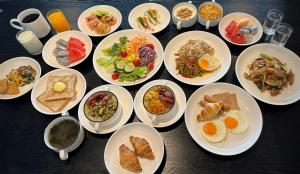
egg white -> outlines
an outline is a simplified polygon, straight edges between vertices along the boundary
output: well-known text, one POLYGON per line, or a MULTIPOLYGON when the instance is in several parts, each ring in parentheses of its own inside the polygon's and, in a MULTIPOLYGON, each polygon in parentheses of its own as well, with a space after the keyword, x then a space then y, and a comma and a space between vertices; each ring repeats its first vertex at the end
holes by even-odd
MULTIPOLYGON (((248 129, 249 125, 248 122, 248 118, 241 112, 237 110, 231 110, 227 112, 226 112, 224 117, 222 118, 223 122, 228 116, 235 118, 238 122, 238 124, 236 128, 232 129, 227 128, 228 131, 235 134, 239 134, 244 132, 248 129)), ((225 123, 224 124, 225 126, 225 123)))
POLYGON ((207 54, 203 55, 202 57, 200 57, 198 61, 205 60, 208 62, 208 67, 199 67, 206 71, 213 71, 217 70, 220 66, 220 62, 218 58, 213 56, 211 56, 207 54))
POLYGON ((207 141, 215 143, 220 142, 225 139, 225 138, 227 134, 227 130, 225 126, 224 122, 223 122, 218 119, 216 120, 203 122, 201 125, 201 132, 203 136, 207 141), (217 130, 215 135, 209 135, 204 132, 203 127, 207 122, 211 122, 216 125, 216 130, 217 130))

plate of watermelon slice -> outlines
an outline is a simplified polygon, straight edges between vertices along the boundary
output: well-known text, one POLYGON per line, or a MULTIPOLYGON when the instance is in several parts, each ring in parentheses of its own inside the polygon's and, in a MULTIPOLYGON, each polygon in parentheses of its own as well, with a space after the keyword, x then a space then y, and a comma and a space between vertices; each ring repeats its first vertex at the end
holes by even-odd
POLYGON ((92 42, 89 36, 79 31, 73 30, 69 31, 67 31, 57 34, 48 40, 46 44, 44 45, 42 53, 42 56, 45 62, 50 66, 56 68, 62 68, 69 67, 69 68, 77 65, 84 61, 88 56, 90 53, 92 49, 92 42))
POLYGON ((235 13, 231 13, 223 17, 219 24, 219 32, 224 39, 231 43, 235 45, 244 46, 251 45, 259 41, 262 36, 263 32, 263 29, 261 24, 256 18, 251 15, 246 13, 236 12, 235 13))

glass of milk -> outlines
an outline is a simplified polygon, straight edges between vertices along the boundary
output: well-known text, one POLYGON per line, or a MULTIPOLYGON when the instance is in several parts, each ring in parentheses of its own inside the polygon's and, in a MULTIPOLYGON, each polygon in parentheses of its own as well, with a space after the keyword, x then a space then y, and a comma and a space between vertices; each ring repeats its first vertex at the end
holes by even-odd
POLYGON ((41 42, 33 32, 28 30, 29 31, 21 31, 16 34, 16 38, 21 45, 32 55, 37 55, 41 53, 42 52, 43 44, 41 42))

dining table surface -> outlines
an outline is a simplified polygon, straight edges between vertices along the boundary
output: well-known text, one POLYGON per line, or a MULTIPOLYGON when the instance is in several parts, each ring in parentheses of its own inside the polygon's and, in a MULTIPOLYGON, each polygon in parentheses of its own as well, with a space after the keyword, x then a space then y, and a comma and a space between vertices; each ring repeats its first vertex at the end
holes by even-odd
MULTIPOLYGON (((185 174, 198 173, 228 174, 265 173, 280 173, 284 174, 291 173, 300 173, 300 105, 299 101, 289 105, 281 106, 270 105, 256 100, 261 110, 263 118, 263 126, 261 134, 256 143, 248 150, 238 155, 230 156, 220 156, 207 151, 198 145, 191 137, 187 129, 183 115, 179 121, 169 127, 157 129, 162 137, 165 147, 165 153, 161 164, 155 173, 185 174)), ((96 174, 109 173, 104 162, 104 148, 112 134, 98 135, 86 131, 84 140, 80 147, 69 154, 69 159, 65 161, 60 160, 58 154, 47 147, 44 142, 44 130, 51 121, 61 115, 44 115, 33 108, 30 98, 31 93, 29 92, 23 96, 12 100, 0 100, 0 173, 8 174, 96 174)), ((18 31, 10 26, 9 21, 17 16, 20 11, 29 8, 38 8, 45 17, 47 12, 53 9, 62 9, 74 30, 78 30, 77 21, 80 14, 89 7, 97 5, 110 5, 116 7, 122 13, 122 22, 117 31, 129 29, 128 14, 135 6, 150 1, 127 0, 16 0, 0 0, 0 63, 12 58, 20 56, 32 57, 40 63, 42 71, 42 75, 54 69, 44 62, 41 54, 34 56, 30 55, 16 40, 16 35, 18 31)), ((300 7, 300 1, 296 0, 218 0, 224 10, 224 15, 234 12, 242 12, 251 14, 263 23, 269 9, 280 9, 284 14, 283 21, 292 25, 294 30, 285 47, 300 55, 300 19, 298 11, 300 7)), ((107 83, 98 76, 93 67, 92 60, 92 54, 95 48, 104 37, 92 38, 93 46, 92 52, 84 62, 72 68, 81 72, 87 80, 87 92, 96 87, 107 83)), ((205 27, 198 23, 191 27, 178 30, 171 20, 169 24, 162 32, 154 34, 165 48, 170 40, 181 33, 194 30, 205 31, 205 27)), ((237 46, 226 42, 232 55, 232 61, 229 71, 217 82, 225 82, 240 86, 235 73, 235 63, 238 56, 248 46, 237 46)), ((184 90, 187 100, 200 86, 194 86, 185 84, 173 78, 163 64, 159 70, 148 82, 157 79, 167 79, 175 82, 184 90)), ((153 0, 152 2, 158 3, 166 7, 171 13, 174 5, 180 2, 176 0, 153 0)), ((126 88, 134 98, 136 93, 146 82, 126 88)), ((217 27, 213 27, 206 31, 221 37, 217 27)), ((56 33, 52 28, 52 32, 40 40, 44 43, 56 33)), ((77 119, 78 105, 68 112, 77 119)), ((139 121, 134 111, 127 123, 139 121)), ((269 42, 269 37, 264 35, 259 42, 269 42)), ((206 1, 197 0, 191 2, 197 6, 206 1)))

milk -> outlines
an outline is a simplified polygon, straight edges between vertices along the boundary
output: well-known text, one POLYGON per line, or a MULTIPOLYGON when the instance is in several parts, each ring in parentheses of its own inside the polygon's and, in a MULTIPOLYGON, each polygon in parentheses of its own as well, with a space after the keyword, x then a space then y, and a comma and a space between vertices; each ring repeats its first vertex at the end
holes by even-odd
POLYGON ((16 37, 20 44, 32 55, 37 55, 41 53, 42 51, 43 45, 39 39, 37 37, 32 31, 22 31, 18 33, 17 32, 17 37, 16 37))

